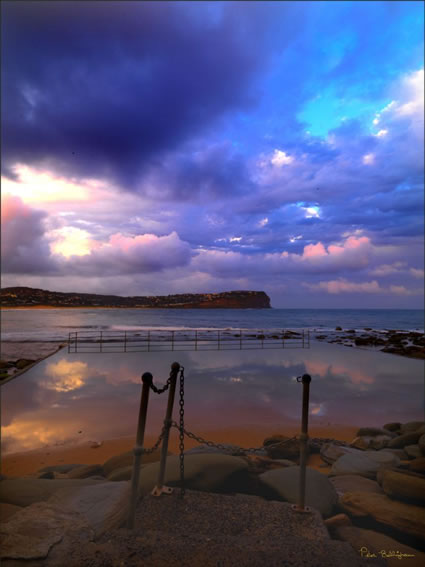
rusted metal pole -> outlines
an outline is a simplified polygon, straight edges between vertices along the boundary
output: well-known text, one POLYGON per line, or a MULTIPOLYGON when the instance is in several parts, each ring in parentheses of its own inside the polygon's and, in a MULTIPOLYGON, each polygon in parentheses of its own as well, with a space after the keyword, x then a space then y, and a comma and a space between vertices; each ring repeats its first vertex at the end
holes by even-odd
POLYGON ((132 476, 131 483, 131 491, 129 511, 127 525, 128 529, 133 529, 134 525, 135 514, 138 497, 138 487, 139 481, 141 460, 143 452, 143 446, 149 396, 150 389, 153 379, 152 374, 147 372, 142 375, 142 382, 143 382, 137 429, 136 440, 136 444, 133 450, 134 455, 132 476))
MULTIPOLYGON (((305 506, 305 496, 306 474, 307 453, 308 445, 308 424, 309 402, 309 389, 311 380, 311 376, 305 373, 301 378, 303 386, 302 413, 302 429, 300 437, 300 470, 299 491, 298 504, 293 508, 297 511, 302 512, 310 512, 309 508, 305 506)), ((300 377, 298 377, 296 381, 300 381, 300 377)))
POLYGON ((162 443, 160 465, 157 484, 153 490, 151 495, 160 496, 162 493, 171 494, 174 489, 163 485, 165 473, 170 428, 176 387, 177 377, 181 365, 175 361, 171 366, 172 371, 170 375, 171 380, 170 383, 168 400, 165 419, 164 422, 165 429, 162 443))

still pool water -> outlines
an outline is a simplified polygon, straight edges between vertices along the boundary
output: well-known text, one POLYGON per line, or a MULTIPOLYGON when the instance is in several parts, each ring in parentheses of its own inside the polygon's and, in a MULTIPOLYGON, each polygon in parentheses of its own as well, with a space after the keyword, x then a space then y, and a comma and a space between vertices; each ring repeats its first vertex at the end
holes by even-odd
MULTIPOLYGON (((388 421, 423 420, 424 410, 424 362, 398 356, 312 341, 310 349, 276 350, 137 353, 70 354, 65 350, 60 351, 2 387, 2 449, 4 454, 58 444, 66 444, 84 440, 116 438, 135 434, 141 389, 141 373, 148 371, 152 373, 156 384, 164 383, 169 374, 171 363, 176 360, 185 367, 185 416, 187 429, 194 431, 224 428, 277 426, 284 423, 300 423, 302 387, 295 378, 307 372, 312 376, 310 395, 310 425, 325 425, 329 424, 381 426, 388 421)), ((155 435, 160 432, 166 403, 166 394, 159 396, 151 393, 147 430, 147 435, 155 435)), ((174 420, 178 418, 178 406, 176 402, 174 420)))

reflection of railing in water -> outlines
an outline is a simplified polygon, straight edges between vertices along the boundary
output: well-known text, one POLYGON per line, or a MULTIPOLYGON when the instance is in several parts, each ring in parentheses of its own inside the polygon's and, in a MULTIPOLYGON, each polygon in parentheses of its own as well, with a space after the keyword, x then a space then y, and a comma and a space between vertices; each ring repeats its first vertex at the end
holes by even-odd
POLYGON ((157 351, 214 350, 282 349, 289 348, 310 348, 310 337, 309 330, 299 330, 295 331, 276 329, 261 330, 247 329, 234 330, 216 329, 204 329, 166 330, 151 329, 138 331, 77 331, 69 333, 68 342, 68 353, 99 352, 153 352, 157 351))

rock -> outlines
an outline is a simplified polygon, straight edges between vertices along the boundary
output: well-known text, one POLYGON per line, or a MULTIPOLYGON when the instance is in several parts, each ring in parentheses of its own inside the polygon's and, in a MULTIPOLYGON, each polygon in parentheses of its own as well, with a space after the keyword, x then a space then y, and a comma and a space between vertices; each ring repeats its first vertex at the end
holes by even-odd
POLYGON ((220 444, 225 448, 223 450, 217 447, 211 447, 207 445, 199 445, 192 448, 187 451, 185 451, 185 455, 189 454, 212 453, 219 453, 237 456, 245 454, 245 452, 235 445, 222 443, 224 444, 220 444))
POLYGON ((425 542, 425 515, 422 507, 416 506, 395 500, 390 499, 386 494, 353 492, 344 494, 340 499, 339 503, 345 513, 355 518, 362 518, 373 521, 379 527, 394 528, 403 533, 425 542))
POLYGON ((356 436, 368 436, 372 437, 377 436, 387 436, 394 437, 397 435, 388 430, 384 428, 367 427, 363 427, 365 428, 361 428, 357 431, 356 436))
POLYGON ((79 467, 74 468, 67 474, 68 478, 73 479, 84 479, 92 476, 99 475, 103 475, 103 470, 102 465, 98 464, 92 465, 83 465, 79 467))
POLYGON ((42 479, 54 479, 55 477, 55 473, 52 471, 45 471, 47 472, 42 472, 38 474, 37 478, 42 479))
POLYGON ((425 457, 421 457, 413 459, 409 463, 409 470, 419 473, 425 474, 425 457))
POLYGON ((378 435, 374 436, 360 436, 355 438, 350 444, 350 446, 361 450, 372 449, 379 450, 385 448, 388 444, 392 437, 387 435, 378 435))
POLYGON ((425 455, 425 434, 423 434, 419 439, 418 444, 420 449, 422 453, 422 455, 425 455))
POLYGON ((295 466, 295 463, 291 461, 283 459, 273 459, 266 457, 251 454, 243 457, 249 466, 249 472, 255 475, 259 475, 270 470, 278 469, 289 466, 295 466))
POLYGON ((13 363, 4 360, 0 360, 0 369, 6 369, 11 367, 12 365, 13 367, 13 363))
POLYGON ((418 444, 413 444, 415 445, 409 445, 404 447, 404 451, 407 453, 408 457, 413 459, 422 457, 422 452, 418 444))
POLYGON ((97 448, 101 447, 103 445, 103 441, 94 441, 90 443, 90 448, 96 449, 97 448))
POLYGON ((29 359, 18 359, 15 363, 15 367, 18 369, 22 369, 36 362, 35 360, 29 359))
POLYGON ((75 522, 75 515, 53 507, 44 502, 31 505, 17 513, 6 523, 0 525, 0 558, 5 559, 23 559, 28 560, 45 558, 53 546, 62 540, 68 527, 75 522))
POLYGON ((389 496, 396 499, 413 503, 417 505, 421 505, 425 504, 425 479, 411 475, 402 473, 397 471, 385 470, 380 474, 380 481, 383 491, 389 496))
POLYGON ((400 429, 402 434, 408 433, 415 432, 419 429, 425 425, 425 421, 413 421, 402 424, 400 429))
POLYGON ((265 439, 263 442, 264 447, 267 454, 270 458, 279 459, 284 459, 299 458, 300 452, 300 442, 299 438, 291 438, 281 435, 275 435, 265 439))
MULTIPOLYGON (((338 501, 338 497, 335 489, 327 477, 321 473, 311 468, 306 468, 306 481, 305 504, 320 511, 321 514, 326 518, 332 515, 334 508, 338 501)), ((298 502, 299 492, 299 486, 300 466, 295 466, 282 469, 278 469, 266 472, 259 476, 260 481, 275 492, 278 499, 290 502, 294 504, 298 502)))
POLYGON ((357 474, 368 478, 375 479, 377 471, 383 468, 398 466, 400 462, 396 456, 388 452, 366 451, 358 454, 347 454, 340 457, 332 466, 330 474, 332 475, 357 474))
POLYGON ((378 482, 359 475, 339 475, 328 478, 333 485, 338 494, 343 494, 347 492, 369 492, 384 493, 378 482))
POLYGON ((401 428, 401 423, 397 422, 389 422, 391 423, 384 424, 383 429, 393 432, 398 432, 401 428))
POLYGON ((329 529, 328 530, 332 531, 339 527, 345 526, 349 526, 353 525, 349 517, 345 514, 338 514, 336 515, 331 517, 325 520, 324 521, 325 526, 329 529))
POLYGON ((324 444, 321 449, 320 453, 322 460, 331 465, 340 457, 343 455, 351 453, 360 453, 363 452, 355 448, 348 447, 336 445, 332 443, 324 444))
POLYGON ((342 331, 342 327, 338 326, 334 329, 337 331, 342 331))
POLYGON ((126 482, 107 483, 99 483, 93 486, 89 486, 66 488, 57 492, 49 499, 48 504, 54 506, 58 509, 77 514, 82 515, 85 521, 93 530, 96 537, 98 537, 105 532, 120 527, 125 521, 127 516, 130 499, 130 484, 126 482))
POLYGON ((416 432, 408 432, 410 433, 405 433, 392 439, 387 446, 390 448, 403 448, 408 445, 416 444, 421 436, 421 434, 416 432))
MULTIPOLYGON (((133 465, 134 455, 132 450, 120 454, 112 457, 103 463, 103 473, 107 478, 111 474, 113 470, 133 465)), ((155 451, 155 452, 142 456, 142 463, 146 464, 154 462, 159 461, 160 457, 160 450, 155 451)))
MULTIPOLYGON (((367 552, 374 554, 378 558, 384 558, 389 567, 394 567, 399 566, 404 563, 412 567, 422 567, 425 563, 425 554, 420 552, 415 549, 403 544, 392 538, 386 535, 376 531, 363 529, 358 527, 341 525, 336 527, 332 534, 337 538, 348 543, 362 556, 366 557, 367 552)), ((377 560, 371 559, 371 562, 377 560)))
POLYGON ((388 452, 389 452, 397 456, 401 461, 409 459, 408 458, 408 456, 404 449, 393 449, 386 447, 381 451, 388 452))
POLYGON ((23 509, 21 506, 18 506, 11 504, 0 502, 0 522, 6 522, 17 512, 18 512, 23 509))
MULTIPOLYGON (((185 456, 185 488, 209 492, 219 492, 236 491, 238 487, 248 477, 248 464, 243 458, 220 454, 195 454, 185 456)), ((156 486, 159 469, 159 462, 147 464, 140 473, 139 494, 144 495, 150 492, 156 486)), ((171 486, 180 486, 180 456, 174 455, 167 458, 164 484, 171 486)))
POLYGON ((72 470, 77 467, 85 466, 86 465, 78 464, 63 464, 59 465, 53 465, 44 467, 37 472, 43 473, 41 472, 54 472, 66 474, 72 470))
POLYGON ((55 480, 39 479, 9 479, 0 482, 0 502, 3 502, 20 506, 28 506, 33 503, 47 500, 57 491, 64 488, 74 487, 80 487, 90 485, 96 485, 102 482, 88 479, 60 479, 55 480))
POLYGON ((130 466, 123 467, 116 469, 113 470, 107 478, 108 481, 123 481, 130 480, 132 476, 133 465, 128 465, 130 466))

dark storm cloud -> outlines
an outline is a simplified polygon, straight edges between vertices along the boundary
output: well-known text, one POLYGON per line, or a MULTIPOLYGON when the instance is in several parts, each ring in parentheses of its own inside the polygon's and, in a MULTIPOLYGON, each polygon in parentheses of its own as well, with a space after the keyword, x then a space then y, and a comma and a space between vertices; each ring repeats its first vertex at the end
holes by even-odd
MULTIPOLYGON (((257 96, 250 86, 257 72, 267 67, 266 29, 270 32, 276 12, 259 5, 224 3, 192 7, 191 3, 147 2, 3 2, 3 76, 2 133, 4 174, 9 174, 14 163, 19 162, 47 167, 77 177, 111 177, 126 189, 134 189, 139 175, 150 158, 173 148, 227 111, 252 105, 257 96)), ((288 17, 286 35, 290 35, 294 22, 288 17)))

